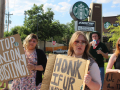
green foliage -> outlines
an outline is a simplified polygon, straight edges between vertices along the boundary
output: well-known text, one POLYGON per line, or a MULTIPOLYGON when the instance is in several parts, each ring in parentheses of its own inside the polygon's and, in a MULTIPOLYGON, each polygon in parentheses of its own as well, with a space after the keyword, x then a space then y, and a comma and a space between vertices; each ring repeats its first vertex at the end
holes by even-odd
POLYGON ((22 40, 24 40, 26 36, 30 34, 31 33, 36 33, 34 34, 38 35, 38 39, 44 41, 44 52, 45 50, 45 41, 47 40, 52 41, 51 38, 52 36, 54 41, 57 41, 57 43, 65 43, 63 44, 68 45, 69 41, 69 40, 71 36, 74 32, 74 20, 71 21, 71 23, 67 23, 66 25, 64 24, 59 24, 61 23, 57 20, 54 20, 54 12, 50 9, 52 8, 48 8, 46 12, 44 12, 43 8, 43 4, 42 4, 39 6, 38 7, 35 3, 31 9, 26 11, 27 16, 25 18, 24 22, 24 26, 17 26, 13 27, 9 33, 8 32, 4 32, 4 37, 10 36, 16 34, 20 34, 22 40))
POLYGON ((88 18, 84 19, 86 20, 82 20, 84 21, 88 21, 88 18))
MULTIPOLYGON (((56 41, 58 43, 64 44, 65 46, 68 46, 69 43, 69 40, 71 38, 72 35, 75 31, 74 31, 74 20, 72 20, 70 23, 67 23, 67 24, 60 24, 59 21, 55 21, 53 22, 55 24, 54 27, 58 28, 56 33, 60 34, 60 35, 55 35, 55 36, 53 36, 53 40, 56 41), (59 26, 56 25, 58 24, 59 26), (60 29, 60 30, 58 30, 58 29, 60 29), (58 31, 60 31, 58 32, 58 31), (57 27, 56 27, 57 26, 57 27)), ((50 39, 48 39, 48 41, 52 41, 51 37, 50 39)), ((55 32, 55 31, 54 31, 55 32)))
POLYGON ((25 39, 28 34, 30 34, 30 29, 23 26, 16 26, 12 28, 10 32, 4 32, 4 37, 7 37, 12 35, 19 34, 21 38, 22 41, 25 39))
POLYGON ((27 11, 27 14, 28 16, 25 20, 24 26, 27 27, 29 27, 31 30, 31 32, 36 34, 37 36, 37 29, 38 31, 38 37, 39 39, 44 41, 49 38, 50 38, 50 34, 51 36, 50 32, 51 26, 50 28, 53 18, 53 14, 54 16, 53 10, 52 12, 50 8, 49 7, 47 12, 44 12, 43 8, 43 4, 39 6, 38 6, 34 4, 32 8, 31 9, 27 11))
MULTIPOLYGON (((39 6, 38 6, 34 4, 32 8, 31 9, 26 11, 27 15, 27 17, 26 17, 24 22, 24 26, 28 28, 29 27, 32 33, 34 33, 39 36, 37 37, 41 40, 45 42, 47 40, 51 39, 50 38, 54 36, 54 37, 57 36, 63 36, 64 30, 62 26, 59 21, 53 21, 54 13, 55 12, 51 11, 51 7, 50 9, 49 7, 45 13, 43 9, 43 4, 39 6)), ((44 52, 45 50, 45 43, 44 44, 44 52)))
POLYGON ((120 39, 120 16, 117 17, 118 21, 117 19, 116 23, 119 23, 119 26, 116 27, 112 25, 109 27, 109 32, 108 30, 109 34, 106 36, 110 37, 108 41, 109 42, 113 42, 113 46, 117 45, 116 44, 116 40, 117 41, 119 37, 120 39))
POLYGON ((4 33, 4 37, 12 36, 10 34, 10 32, 9 34, 6 30, 4 33))
POLYGON ((71 23, 67 23, 65 26, 65 33, 63 35, 63 39, 62 37, 63 41, 65 41, 67 46, 68 46, 69 42, 70 39, 72 35, 75 31, 74 30, 74 20, 72 20, 71 23))
POLYGON ((45 52, 46 54, 53 53, 51 51, 47 51, 45 52))

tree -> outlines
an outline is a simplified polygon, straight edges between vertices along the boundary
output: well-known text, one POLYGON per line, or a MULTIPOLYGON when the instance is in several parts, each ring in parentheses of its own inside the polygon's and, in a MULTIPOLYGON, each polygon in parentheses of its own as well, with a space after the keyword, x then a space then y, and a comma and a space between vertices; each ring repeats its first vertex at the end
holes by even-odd
POLYGON ((108 31, 110 34, 106 36, 110 37, 108 41, 109 42, 113 42, 113 46, 117 45, 116 44, 116 40, 117 41, 119 37, 120 39, 120 16, 117 17, 118 20, 115 22, 119 24, 119 26, 117 26, 117 27, 112 25, 109 27, 109 31, 108 31))
POLYGON ((9 32, 8 34, 8 31, 5 31, 4 33, 4 37, 6 37, 11 36, 9 32))
POLYGON ((69 23, 67 24, 70 30, 69 29, 70 33, 70 38, 72 35, 75 31, 75 23, 74 22, 76 21, 72 20, 71 23, 69 23))
POLYGON ((23 26, 16 26, 12 28, 10 32, 4 32, 4 37, 7 37, 12 35, 19 34, 21 38, 22 42, 26 37, 27 35, 31 33, 29 28, 27 28, 23 26))
POLYGON ((67 38, 66 36, 67 41, 66 45, 67 43, 67 48, 69 45, 69 41, 72 35, 75 31, 75 24, 73 19, 71 22, 72 23, 67 23, 67 25, 66 23, 67 27, 66 31, 67 29, 66 34, 67 38))
POLYGON ((69 42, 70 39, 72 35, 75 31, 74 28, 75 30, 74 25, 74 21, 73 19, 70 23, 64 24, 60 24, 62 29, 61 31, 63 32, 61 36, 54 36, 54 40, 67 46, 68 46, 69 42))
POLYGON ((62 34, 58 36, 54 36, 54 40, 58 42, 58 43, 62 43, 62 44, 66 45, 66 41, 68 34, 67 36, 68 32, 68 28, 67 25, 63 24, 60 24, 59 28, 60 30, 61 31, 56 33, 60 34, 62 34))
POLYGON ((45 50, 45 46, 46 42, 45 44, 46 40, 47 40, 52 37, 55 36, 61 36, 63 32, 61 31, 63 31, 61 26, 59 22, 60 21, 53 21, 53 17, 54 15, 53 10, 52 12, 50 8, 49 7, 45 13, 43 9, 43 4, 39 6, 38 6, 34 4, 32 8, 30 10, 26 11, 28 16, 25 20, 24 26, 31 29, 31 32, 37 34, 39 39, 40 40, 44 41, 44 52, 45 50), (37 31, 38 29, 38 33, 37 31))

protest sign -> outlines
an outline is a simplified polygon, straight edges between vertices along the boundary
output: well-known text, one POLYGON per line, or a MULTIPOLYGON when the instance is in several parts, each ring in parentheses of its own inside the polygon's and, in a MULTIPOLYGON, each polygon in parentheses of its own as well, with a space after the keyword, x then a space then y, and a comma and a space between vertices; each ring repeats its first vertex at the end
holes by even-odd
POLYGON ((105 76, 104 80, 103 89, 101 90, 120 90, 120 73, 116 73, 110 72, 111 73, 106 73, 105 76))
POLYGON ((17 35, 12 35, 12 36, 0 39, 0 81, 8 81, 13 79, 22 77, 27 76, 30 74, 27 68, 26 67, 27 64, 25 55, 23 47, 20 36, 19 34, 15 34, 17 35))
POLYGON ((47 64, 45 72, 42 83, 41 90, 84 90, 85 86, 84 79, 84 75, 87 74, 88 68, 90 61, 88 60, 86 60, 79 58, 72 57, 58 54, 59 55, 50 54, 52 55, 49 55, 47 64), (84 89, 81 89, 82 88, 84 89))

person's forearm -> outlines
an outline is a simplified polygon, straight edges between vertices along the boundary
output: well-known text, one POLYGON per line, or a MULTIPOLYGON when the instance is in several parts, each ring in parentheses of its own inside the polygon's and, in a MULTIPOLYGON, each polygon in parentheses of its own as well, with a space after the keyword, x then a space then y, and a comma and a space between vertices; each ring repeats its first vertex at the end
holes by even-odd
POLYGON ((100 84, 96 82, 91 81, 89 84, 86 85, 91 89, 89 90, 100 90, 100 84))
POLYGON ((92 42, 89 43, 90 47, 92 46, 92 42))
POLYGON ((106 73, 112 72, 116 72, 116 73, 120 71, 119 69, 106 69, 106 73))
POLYGON ((101 53, 104 58, 108 59, 108 54, 107 54, 103 52, 101 53))
POLYGON ((44 69, 42 65, 36 65, 34 69, 34 70, 43 71, 44 69))

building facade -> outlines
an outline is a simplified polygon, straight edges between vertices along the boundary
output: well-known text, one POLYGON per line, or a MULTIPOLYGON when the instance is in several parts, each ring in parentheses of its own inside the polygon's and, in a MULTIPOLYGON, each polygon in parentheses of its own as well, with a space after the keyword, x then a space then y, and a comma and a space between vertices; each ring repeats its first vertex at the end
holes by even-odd
POLYGON ((120 24, 116 23, 117 19, 118 16, 111 16, 107 17, 102 17, 103 20, 102 25, 103 26, 102 29, 104 33, 103 37, 102 35, 103 41, 106 45, 109 51, 109 53, 113 53, 114 48, 113 47, 112 42, 108 42, 109 37, 107 37, 107 34, 109 34, 108 30, 109 32, 109 27, 110 25, 117 26, 120 24))

